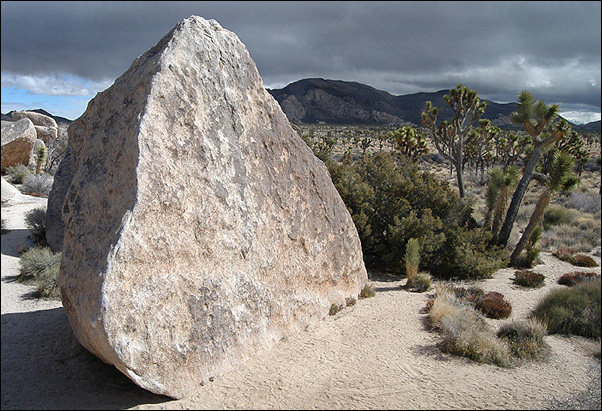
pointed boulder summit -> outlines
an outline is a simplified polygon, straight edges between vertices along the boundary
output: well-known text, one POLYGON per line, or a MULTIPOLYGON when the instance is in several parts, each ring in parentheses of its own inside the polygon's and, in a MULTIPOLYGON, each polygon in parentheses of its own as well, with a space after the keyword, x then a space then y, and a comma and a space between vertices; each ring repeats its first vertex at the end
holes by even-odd
POLYGON ((327 315, 332 304, 344 305, 347 298, 356 298, 367 280, 359 239, 353 223, 324 166, 297 135, 274 99, 269 95, 247 50, 235 34, 222 28, 217 22, 194 16, 184 20, 132 65, 112 86, 91 100, 85 113, 70 126, 69 156, 61 167, 53 201, 60 204, 64 224, 63 255, 59 282, 64 307, 77 338, 88 350, 120 370, 140 386, 155 393, 180 398, 226 370, 266 350, 286 336, 327 315))

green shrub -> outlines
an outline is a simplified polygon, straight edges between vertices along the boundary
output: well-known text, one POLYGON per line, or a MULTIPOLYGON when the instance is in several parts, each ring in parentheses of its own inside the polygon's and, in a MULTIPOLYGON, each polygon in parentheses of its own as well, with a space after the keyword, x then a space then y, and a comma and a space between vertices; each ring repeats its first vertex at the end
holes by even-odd
POLYGON ((26 166, 22 164, 18 164, 18 165, 7 167, 5 171, 6 173, 6 181, 12 184, 22 184, 26 176, 31 175, 30 170, 26 166))
POLYGON ((583 281, 570 288, 563 288, 552 290, 536 307, 532 313, 532 317, 546 323, 550 334, 567 334, 578 335, 591 338, 599 338, 601 334, 601 282, 599 277, 592 281, 583 281))
POLYGON ((553 226, 563 224, 568 224, 572 223, 573 219, 573 213, 568 209, 562 206, 556 205, 551 205, 548 209, 544 214, 543 223, 544 229, 546 230, 553 226))
POLYGON ((54 253, 47 247, 34 247, 23 253, 19 261, 20 269, 16 280, 20 282, 33 283, 37 288, 36 296, 45 297, 56 298, 59 292, 57 288, 58 273, 60 268, 61 257, 61 253, 54 253))
POLYGON ((42 272, 35 280, 36 288, 34 295, 39 298, 61 299, 60 290, 58 286, 58 279, 60 268, 60 258, 57 263, 52 265, 47 269, 42 272))
POLYGON ((472 216, 472 208, 462 200, 447 184, 442 182, 433 174, 420 171, 417 166, 402 156, 381 152, 355 162, 340 164, 329 162, 328 166, 334 184, 350 212, 360 237, 365 262, 368 267, 403 273, 406 268, 399 256, 405 256, 408 241, 413 237, 420 242, 420 267, 443 278, 464 278, 487 277, 506 263, 506 250, 491 245, 492 234, 481 230, 472 216))
POLYGON ((23 184, 21 188, 21 191, 26 194, 38 196, 43 197, 47 197, 52 187, 53 183, 52 178, 45 174, 30 174, 24 178, 23 184))
POLYGON ((515 272, 515 276, 512 283, 525 287, 538 288, 544 285, 545 281, 545 276, 542 274, 534 272, 530 270, 520 270, 515 272))
POLYGON ((362 288, 358 297, 361 299, 364 298, 370 298, 375 296, 375 291, 373 287, 371 285, 367 284, 362 288))
POLYGON ((420 272, 415 275, 410 287, 406 286, 410 291, 419 292, 423 292, 429 290, 431 286, 431 275, 425 272, 420 272))
POLYGON ((46 245, 46 209, 42 208, 37 208, 29 211, 25 213, 25 223, 30 232, 30 237, 35 245, 46 245))
POLYGON ((534 319, 530 319, 523 321, 515 321, 502 325, 498 331, 497 337, 506 340, 511 353, 515 357, 522 359, 534 359, 543 357, 548 351, 548 347, 543 338, 547 333, 546 325, 541 322, 534 319))
POLYGON ((558 284, 567 286, 571 287, 582 281, 589 281, 594 280, 601 277, 600 275, 592 272, 571 272, 562 275, 558 280, 558 284))
POLYGON ((414 278, 418 272, 420 261, 420 246, 416 238, 412 238, 408 240, 406 247, 406 256, 405 260, 406 264, 407 287, 412 287, 414 278))

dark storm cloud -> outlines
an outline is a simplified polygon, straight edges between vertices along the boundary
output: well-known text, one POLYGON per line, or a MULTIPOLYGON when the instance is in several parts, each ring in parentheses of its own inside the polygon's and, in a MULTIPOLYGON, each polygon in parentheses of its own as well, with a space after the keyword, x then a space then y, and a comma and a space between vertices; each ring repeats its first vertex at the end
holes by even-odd
POLYGON ((193 14, 215 19, 224 27, 235 32, 246 45, 257 64, 266 86, 282 86, 305 77, 319 77, 357 81, 397 94, 449 88, 460 82, 478 90, 480 95, 504 101, 514 101, 518 92, 526 88, 539 98, 571 104, 591 105, 600 110, 600 2, 382 2, 299 2, 88 2, 2 2, 2 74, 48 76, 70 73, 91 81, 111 81, 124 72, 134 59, 153 45, 179 21, 193 14))

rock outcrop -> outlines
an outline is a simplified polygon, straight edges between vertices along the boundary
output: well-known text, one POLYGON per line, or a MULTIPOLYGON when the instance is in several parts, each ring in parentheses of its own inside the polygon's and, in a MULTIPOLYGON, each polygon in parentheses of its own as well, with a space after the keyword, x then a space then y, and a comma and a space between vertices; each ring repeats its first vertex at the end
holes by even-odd
POLYGON ((310 323, 326 316, 332 304, 345 304, 346 298, 357 297, 367 278, 357 231, 324 166, 294 131, 275 100, 266 91, 253 60, 237 36, 214 21, 194 16, 184 20, 140 58, 109 88, 91 100, 85 113, 69 126, 69 151, 61 166, 53 190, 54 204, 61 204, 65 226, 59 283, 64 307, 77 338, 91 352, 116 367, 143 388, 179 399, 212 377, 275 345, 282 337, 305 328, 310 323))
POLYGON ((36 130, 33 123, 29 119, 25 118, 15 122, 2 121, 1 126, 1 171, 4 172, 8 167, 20 164, 27 166, 29 163, 33 148, 37 138, 36 130))
POLYGON ((21 119, 26 118, 30 119, 34 125, 39 126, 50 127, 58 129, 58 125, 54 119, 48 116, 38 113, 30 111, 15 111, 11 113, 12 121, 17 121, 21 119))
POLYGON ((59 128, 55 120, 51 117, 38 113, 30 111, 16 111, 11 113, 12 120, 15 121, 26 118, 30 119, 33 123, 35 127, 37 135, 37 138, 43 140, 47 144, 57 138, 59 128))

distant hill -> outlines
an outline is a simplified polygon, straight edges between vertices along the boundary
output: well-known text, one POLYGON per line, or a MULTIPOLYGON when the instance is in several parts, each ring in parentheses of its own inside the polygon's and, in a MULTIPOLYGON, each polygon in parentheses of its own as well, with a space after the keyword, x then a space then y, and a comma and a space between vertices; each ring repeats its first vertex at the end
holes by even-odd
MULTIPOLYGON (((46 111, 42 109, 38 108, 39 109, 31 109, 26 111, 36 112, 50 117, 54 119, 60 127, 67 127, 74 121, 63 117, 53 115, 46 111)), ((7 121, 11 121, 11 116, 14 111, 11 111, 5 114, 1 114, 1 119, 7 121)))
POLYGON ((573 128, 576 130, 581 131, 592 132, 596 132, 600 133, 601 131, 601 122, 600 120, 592 122, 581 125, 575 125, 573 128))
MULTIPOLYGON (((284 112, 292 123, 314 123, 323 122, 329 124, 394 124, 403 125, 409 123, 421 126, 421 115, 427 101, 432 101, 433 105, 439 108, 439 120, 450 119, 453 115, 452 109, 443 101, 443 96, 449 93, 449 89, 435 92, 423 92, 397 96, 361 83, 336 80, 327 80, 320 78, 311 78, 297 81, 281 89, 268 89, 271 95, 277 100, 284 112)), ((519 128, 510 121, 510 114, 516 110, 516 103, 498 103, 485 99, 481 99, 487 102, 487 108, 482 118, 491 120, 494 125, 506 128, 519 128)), ((600 131, 600 121, 581 125, 573 125, 576 130, 591 131, 600 131)))

